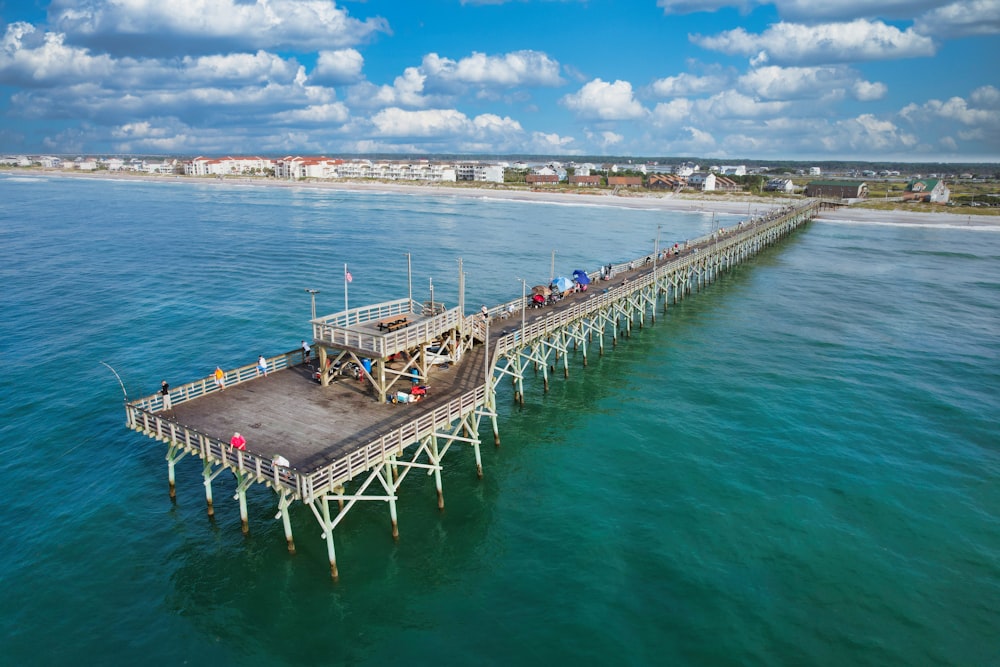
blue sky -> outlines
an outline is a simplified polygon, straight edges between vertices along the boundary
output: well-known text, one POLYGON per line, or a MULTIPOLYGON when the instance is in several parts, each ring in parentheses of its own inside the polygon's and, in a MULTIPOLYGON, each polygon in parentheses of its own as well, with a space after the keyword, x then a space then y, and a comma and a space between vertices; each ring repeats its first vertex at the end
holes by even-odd
POLYGON ((434 153, 731 157, 753 159, 955 161, 1000 162, 1000 0, 825 0, 395 0, 389 1, 269 0, 0 0, 0 153, 293 154, 399 153, 411 156, 434 153))

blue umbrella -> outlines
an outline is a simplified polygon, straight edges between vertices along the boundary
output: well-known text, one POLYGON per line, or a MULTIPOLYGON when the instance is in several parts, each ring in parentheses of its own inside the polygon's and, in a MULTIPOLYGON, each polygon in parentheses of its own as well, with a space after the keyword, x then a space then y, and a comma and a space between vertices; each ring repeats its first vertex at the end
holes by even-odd
POLYGON ((557 276, 552 282, 552 287, 554 291, 565 292, 573 289, 573 281, 564 276, 557 276))
POLYGON ((586 285, 590 283, 590 279, 586 272, 582 270, 573 270, 573 276, 577 283, 581 285, 586 285))

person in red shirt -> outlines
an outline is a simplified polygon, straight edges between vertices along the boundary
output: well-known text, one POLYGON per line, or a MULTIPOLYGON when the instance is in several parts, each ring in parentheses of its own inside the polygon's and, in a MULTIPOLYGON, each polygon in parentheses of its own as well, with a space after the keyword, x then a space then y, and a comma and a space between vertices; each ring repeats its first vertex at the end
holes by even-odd
POLYGON ((233 448, 241 451, 246 449, 246 441, 244 437, 237 431, 231 439, 230 443, 233 448))

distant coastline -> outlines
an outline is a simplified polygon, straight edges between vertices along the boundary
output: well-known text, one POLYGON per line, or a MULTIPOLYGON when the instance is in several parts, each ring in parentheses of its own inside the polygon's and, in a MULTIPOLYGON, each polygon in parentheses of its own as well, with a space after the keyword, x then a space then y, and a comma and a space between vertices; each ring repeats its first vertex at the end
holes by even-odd
MULTIPOLYGON (((28 170, 0 169, 0 174, 17 177, 34 178, 79 178, 171 183, 181 182, 204 185, 299 188, 392 194, 458 197, 587 206, 606 206, 649 210, 698 211, 734 215, 746 215, 748 210, 763 211, 798 199, 790 198, 759 197, 748 194, 707 195, 641 192, 620 194, 587 192, 573 193, 475 185, 450 185, 435 183, 336 181, 289 181, 255 177, 215 178, 152 174, 118 173, 105 171, 85 173, 56 170, 28 170)), ((823 212, 817 218, 830 221, 928 226, 969 227, 1000 229, 1000 215, 968 216, 950 212, 931 213, 900 210, 878 210, 853 208, 823 212)))

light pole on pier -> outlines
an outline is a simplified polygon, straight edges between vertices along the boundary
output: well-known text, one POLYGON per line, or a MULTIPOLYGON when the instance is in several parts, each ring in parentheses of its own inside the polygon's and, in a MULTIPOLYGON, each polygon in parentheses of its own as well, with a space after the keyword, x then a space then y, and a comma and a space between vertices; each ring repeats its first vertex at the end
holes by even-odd
POLYGON ((491 380, 489 351, 490 333, 490 321, 488 316, 485 319, 484 360, 484 378, 487 385, 487 391, 490 391, 489 386, 491 380))
POLYGON ((410 253, 406 253, 407 263, 408 285, 408 297, 409 301, 408 308, 412 310, 413 297, 412 282, 411 259, 410 253))
POLYGON ((654 291, 657 281, 657 270, 658 250, 658 246, 660 234, 661 226, 659 223, 657 226, 657 232, 654 241, 653 269, 654 285, 654 291))
POLYGON ((526 316, 526 309, 527 305, 526 298, 526 280, 522 278, 517 278, 522 284, 522 294, 521 311, 522 315, 521 317, 522 321, 521 326, 521 341, 523 344, 526 316))
POLYGON ((319 290, 306 288, 305 291, 311 295, 311 314, 312 320, 316 320, 316 299, 315 295, 321 291, 319 290))

